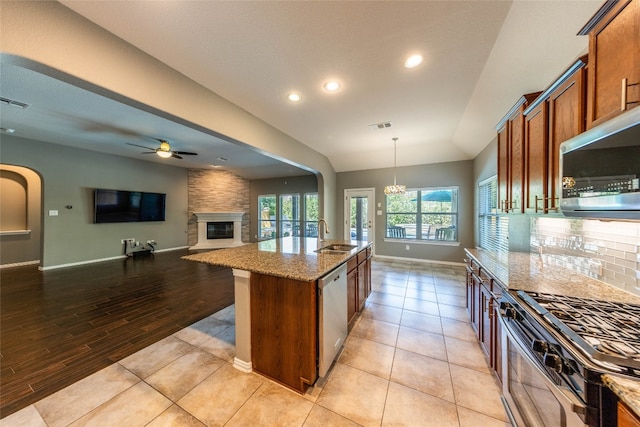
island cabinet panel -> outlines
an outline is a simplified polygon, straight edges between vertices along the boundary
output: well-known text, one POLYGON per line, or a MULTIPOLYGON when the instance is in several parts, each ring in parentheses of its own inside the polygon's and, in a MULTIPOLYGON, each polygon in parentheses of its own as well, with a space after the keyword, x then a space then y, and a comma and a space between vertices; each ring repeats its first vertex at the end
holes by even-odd
POLYGON ((618 416, 617 427, 640 427, 640 417, 636 416, 623 402, 618 402, 617 411, 618 416))
POLYGON ((258 372, 282 384, 302 393, 317 380, 317 356, 318 352, 317 319, 317 283, 300 281, 252 273, 250 287, 251 309, 251 348, 253 368, 258 372))
POLYGON ((640 0, 621 0, 614 3, 607 2, 602 8, 578 34, 589 35, 589 68, 587 88, 587 130, 629 109, 640 106, 640 0))

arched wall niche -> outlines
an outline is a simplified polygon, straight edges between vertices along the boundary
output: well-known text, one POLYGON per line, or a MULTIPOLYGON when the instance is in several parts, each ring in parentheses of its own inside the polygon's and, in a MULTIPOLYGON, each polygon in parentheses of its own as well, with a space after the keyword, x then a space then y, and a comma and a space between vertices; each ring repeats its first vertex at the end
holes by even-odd
POLYGON ((40 175, 32 169, 20 166, 0 164, 0 252, 2 256, 0 263, 1 267, 34 263, 39 263, 41 258, 42 238, 42 180, 40 175))

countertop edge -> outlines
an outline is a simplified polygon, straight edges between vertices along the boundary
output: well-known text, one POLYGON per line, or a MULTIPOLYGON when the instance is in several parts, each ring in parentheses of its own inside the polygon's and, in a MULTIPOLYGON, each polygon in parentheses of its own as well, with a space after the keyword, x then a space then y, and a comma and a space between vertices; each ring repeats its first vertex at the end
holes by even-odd
POLYGON ((640 381, 611 374, 602 374, 602 382, 623 402, 638 416, 640 417, 640 381))

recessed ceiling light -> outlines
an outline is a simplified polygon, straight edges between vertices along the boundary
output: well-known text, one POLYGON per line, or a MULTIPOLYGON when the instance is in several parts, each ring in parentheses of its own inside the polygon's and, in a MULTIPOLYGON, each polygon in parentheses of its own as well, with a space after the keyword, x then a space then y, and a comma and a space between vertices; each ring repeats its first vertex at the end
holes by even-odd
POLYGON ((423 61, 423 57, 420 55, 416 54, 411 56, 405 61, 404 66, 409 69, 414 68, 421 64, 423 61))
POLYGON ((337 91, 340 87, 340 84, 336 81, 328 81, 330 82, 326 82, 324 85, 325 90, 330 91, 328 92, 333 92, 337 91))
POLYGON ((11 128, 6 128, 2 127, 1 129, 0 127, 0 132, 8 134, 12 134, 15 133, 15 129, 11 128))
POLYGON ((299 94, 295 93, 291 93, 288 95, 288 99, 293 102, 297 102, 301 100, 301 96, 299 94))
POLYGON ((223 157, 218 157, 217 160, 223 162, 229 161, 228 160, 228 159, 223 157))

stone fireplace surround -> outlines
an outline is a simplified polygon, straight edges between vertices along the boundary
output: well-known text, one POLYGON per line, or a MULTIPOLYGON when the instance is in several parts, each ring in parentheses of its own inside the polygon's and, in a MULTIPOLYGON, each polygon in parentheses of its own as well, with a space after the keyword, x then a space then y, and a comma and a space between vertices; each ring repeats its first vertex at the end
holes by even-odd
POLYGON ((197 243, 189 248, 190 250, 215 249, 242 246, 242 219, 245 212, 193 212, 197 219, 197 243), (207 222, 233 222, 234 226, 233 235, 233 239, 207 239, 207 222))

